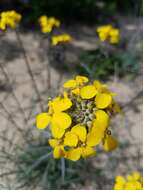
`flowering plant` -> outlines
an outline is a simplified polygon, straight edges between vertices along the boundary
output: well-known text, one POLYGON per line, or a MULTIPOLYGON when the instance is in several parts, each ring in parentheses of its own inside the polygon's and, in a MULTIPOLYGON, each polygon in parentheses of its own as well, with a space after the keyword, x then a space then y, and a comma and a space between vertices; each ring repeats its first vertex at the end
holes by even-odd
POLYGON ((64 92, 60 95, 49 101, 48 106, 48 111, 38 114, 36 120, 36 125, 38 129, 46 129, 49 125, 50 133, 49 143, 53 150, 53 157, 56 159, 63 157, 70 160, 75 161, 79 160, 81 157, 85 158, 96 154, 95 148, 99 145, 101 145, 105 151, 109 151, 114 150, 117 146, 117 142, 115 138, 111 136, 111 131, 109 130, 110 120, 113 113, 120 111, 118 104, 114 101, 113 97, 115 94, 110 91, 105 85, 100 83, 99 81, 95 81, 90 85, 89 80, 86 76, 76 76, 75 79, 72 79, 64 83, 64 92))
POLYGON ((130 175, 126 175, 128 176, 125 178, 122 176, 118 176, 116 177, 116 181, 114 186, 114 190, 143 190, 143 176, 138 172, 134 172, 130 175))
POLYGON ((99 36, 100 40, 104 42, 104 41, 108 41, 112 44, 116 44, 118 43, 120 38, 120 34, 119 29, 115 28, 111 25, 104 25, 102 26, 101 26, 97 28, 97 32, 99 36))
POLYGON ((41 29, 42 32, 45 33, 50 33, 53 29, 55 27, 60 27, 60 23, 61 24, 59 20, 53 17, 48 17, 45 15, 44 15, 39 18, 39 22, 41 29))
POLYGON ((13 29, 17 28, 16 27, 16 24, 20 22, 22 17, 21 14, 20 14, 13 10, 9 11, 5 11, 0 13, 0 30, 6 30, 7 27, 9 27, 13 29))

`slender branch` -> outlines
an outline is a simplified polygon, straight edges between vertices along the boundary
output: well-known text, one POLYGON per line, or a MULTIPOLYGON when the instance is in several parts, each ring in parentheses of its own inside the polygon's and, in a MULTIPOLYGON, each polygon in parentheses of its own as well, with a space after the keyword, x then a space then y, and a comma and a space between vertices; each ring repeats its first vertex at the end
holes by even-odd
POLYGON ((17 39, 23 52, 23 56, 25 64, 27 68, 29 75, 30 75, 33 86, 34 89, 38 98, 40 105, 41 111, 43 111, 43 106, 41 102, 41 97, 37 86, 36 82, 34 78, 34 76, 31 69, 30 64, 28 59, 27 54, 22 41, 20 37, 19 32, 15 30, 17 39))

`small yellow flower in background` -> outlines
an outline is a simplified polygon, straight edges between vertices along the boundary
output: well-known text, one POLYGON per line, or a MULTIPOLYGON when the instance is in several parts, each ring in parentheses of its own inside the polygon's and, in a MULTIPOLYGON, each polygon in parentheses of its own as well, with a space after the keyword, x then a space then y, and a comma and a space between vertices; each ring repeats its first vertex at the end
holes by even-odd
POLYGON ((0 14, 0 30, 6 30, 7 27, 14 29, 15 29, 17 24, 20 22, 22 17, 21 14, 20 14, 13 10, 9 11, 5 11, 1 13, 0 14))
POLYGON ((53 148, 53 157, 56 159, 63 157, 72 161, 76 161, 83 157, 83 158, 93 156, 96 154, 96 147, 100 145, 106 152, 114 150, 118 144, 116 139, 111 136, 111 131, 109 130, 110 124, 111 114, 116 113, 115 104, 118 105, 113 98, 113 93, 103 84, 98 81, 94 81, 91 83, 87 77, 78 75, 73 79, 69 80, 63 84, 64 92, 60 95, 52 99, 48 104, 48 111, 37 115, 36 120, 36 127, 42 130, 48 128, 51 134, 49 141, 49 145, 53 148))
POLYGON ((114 28, 112 25, 104 25, 106 26, 101 26, 96 29, 98 30, 96 30, 100 39, 100 40, 104 42, 104 41, 108 41, 112 44, 117 44, 119 42, 120 36, 119 29, 114 28))
POLYGON ((138 172, 133 172, 132 174, 127 176, 126 178, 122 176, 117 176, 116 179, 114 187, 114 190, 143 190, 143 176, 138 172))
POLYGON ((44 15, 39 18, 39 22, 41 29, 42 32, 44 33, 48 33, 52 32, 53 28, 56 27, 58 28, 60 25, 60 21, 57 19, 53 17, 48 17, 45 15, 44 15))
POLYGON ((52 36, 52 45, 55 46, 62 43, 68 43, 72 41, 72 37, 68 34, 63 34, 59 35, 56 35, 52 36))

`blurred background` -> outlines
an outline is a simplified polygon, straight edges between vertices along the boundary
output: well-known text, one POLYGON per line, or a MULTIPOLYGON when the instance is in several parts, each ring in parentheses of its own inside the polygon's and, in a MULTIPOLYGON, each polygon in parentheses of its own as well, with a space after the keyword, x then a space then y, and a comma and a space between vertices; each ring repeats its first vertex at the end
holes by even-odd
MULTIPOLYGON (((0 119, 1 123, 0 128, 1 133, 0 138, 0 189, 4 190, 29 189, 40 189, 45 190, 60 189, 103 190, 112 190, 113 188, 116 175, 125 175, 134 170, 137 170, 143 173, 143 71, 143 0, 76 0, 16 0, 0 0, 0 12, 11 10, 15 10, 22 15, 22 20, 16 30, 8 30, 4 32, 0 30, 0 119), (116 99, 120 104, 122 108, 122 113, 116 116, 111 123, 114 129, 115 134, 119 140, 119 148, 112 153, 107 154, 100 152, 96 157, 76 163, 72 163, 72 168, 66 176, 70 176, 64 184, 61 181, 59 169, 59 162, 52 164, 52 170, 47 170, 44 174, 47 162, 27 174, 23 174, 26 169, 31 166, 29 164, 41 154, 36 150, 32 158, 22 157, 24 164, 21 169, 14 166, 21 166, 21 161, 18 165, 19 154, 28 144, 33 145, 33 141, 39 139, 40 145, 44 142, 41 138, 41 133, 35 129, 35 116, 40 112, 47 109, 48 97, 54 97, 62 87, 62 83, 71 78, 77 74, 85 75, 92 79, 97 79, 108 84, 110 89, 117 93, 116 99), (102 41, 97 32, 97 27, 109 24, 119 30, 120 36, 119 40, 117 44, 112 44, 107 41, 102 41), (38 20, 41 15, 46 15, 49 17, 54 17, 60 20, 61 24, 60 28, 56 28, 51 34, 42 34, 38 20), (62 44, 55 46, 51 46, 51 35, 63 34, 68 33, 72 38, 71 43, 62 44), (18 172, 23 173, 22 178, 27 181, 20 182, 17 177, 18 172)), ((68 168, 70 163, 67 163, 68 168)))

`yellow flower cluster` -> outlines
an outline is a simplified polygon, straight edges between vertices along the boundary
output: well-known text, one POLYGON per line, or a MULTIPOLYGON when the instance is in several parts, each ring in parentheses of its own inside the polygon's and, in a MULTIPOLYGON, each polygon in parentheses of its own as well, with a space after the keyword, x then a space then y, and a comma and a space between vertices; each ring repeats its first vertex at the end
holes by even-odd
POLYGON ((13 29, 17 28, 16 27, 16 24, 19 23, 22 17, 21 14, 20 14, 13 10, 9 11, 7 11, 0 13, 0 30, 6 30, 7 27, 9 27, 13 29))
POLYGON ((56 46, 57 45, 61 43, 67 43, 71 42, 72 38, 69 34, 60 34, 62 35, 58 35, 52 36, 52 45, 56 46))
POLYGON ((118 143, 117 143, 116 139, 111 136, 111 132, 109 128, 111 114, 120 111, 119 107, 113 99, 114 94, 103 84, 98 81, 94 81, 92 84, 87 77, 78 75, 73 79, 69 80, 64 83, 64 91, 62 95, 58 96, 51 100, 48 104, 48 112, 41 113, 37 116, 36 120, 36 124, 37 128, 42 129, 49 127, 51 133, 51 137, 48 142, 53 149, 53 157, 56 159, 63 157, 73 161, 78 161, 82 156, 83 158, 95 155, 96 153, 95 146, 101 145, 106 152, 110 151, 116 148, 118 143))
POLYGON ((115 28, 112 27, 112 25, 104 25, 106 26, 101 26, 97 28, 97 32, 101 41, 108 41, 112 44, 115 44, 119 42, 120 34, 119 35, 119 30, 115 28))
POLYGON ((42 32, 45 33, 50 33, 53 29, 55 27, 59 27, 60 25, 60 21, 53 17, 48 17, 45 15, 44 15, 40 17, 39 20, 40 25, 41 29, 42 32))
POLYGON ((116 177, 116 181, 114 186, 114 190, 143 190, 143 176, 140 176, 142 175, 138 172, 133 172, 132 174, 127 176, 126 179, 122 176, 118 176, 116 177))

